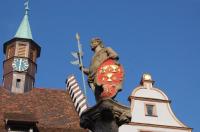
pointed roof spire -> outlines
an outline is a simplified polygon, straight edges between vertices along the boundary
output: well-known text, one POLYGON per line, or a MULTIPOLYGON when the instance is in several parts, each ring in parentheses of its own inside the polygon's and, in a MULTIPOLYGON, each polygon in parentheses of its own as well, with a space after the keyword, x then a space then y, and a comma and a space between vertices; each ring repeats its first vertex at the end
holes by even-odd
POLYGON ((25 0, 25 5, 24 3, 25 7, 25 14, 23 19, 19 27, 15 36, 15 38, 22 38, 29 39, 33 39, 31 30, 28 17, 29 16, 28 12, 29 14, 29 0, 25 0))

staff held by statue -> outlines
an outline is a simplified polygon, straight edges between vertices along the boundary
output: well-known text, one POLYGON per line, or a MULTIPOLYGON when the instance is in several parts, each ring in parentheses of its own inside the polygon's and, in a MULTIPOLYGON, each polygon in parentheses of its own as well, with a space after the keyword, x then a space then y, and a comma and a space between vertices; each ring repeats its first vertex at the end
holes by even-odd
MULTIPOLYGON (((82 59, 83 55, 82 46, 80 42, 80 36, 77 32, 76 34, 76 38, 78 47, 78 52, 72 52, 72 55, 77 59, 79 60, 73 61, 70 63, 74 65, 79 65, 79 67, 82 67, 83 65, 83 60, 82 59)), ((82 73, 82 78, 84 90, 85 96, 87 96, 87 92, 85 83, 85 79, 83 69, 81 69, 82 73)))

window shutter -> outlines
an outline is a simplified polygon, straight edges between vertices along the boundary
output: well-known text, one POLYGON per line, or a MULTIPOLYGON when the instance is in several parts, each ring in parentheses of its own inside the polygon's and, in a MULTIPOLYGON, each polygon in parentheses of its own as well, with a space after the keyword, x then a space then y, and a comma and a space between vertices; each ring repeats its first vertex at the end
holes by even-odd
POLYGON ((7 59, 8 59, 14 56, 15 52, 15 47, 13 46, 9 47, 8 48, 7 55, 7 59))
POLYGON ((18 56, 21 57, 25 57, 26 55, 26 45, 24 44, 19 44, 18 47, 18 56))

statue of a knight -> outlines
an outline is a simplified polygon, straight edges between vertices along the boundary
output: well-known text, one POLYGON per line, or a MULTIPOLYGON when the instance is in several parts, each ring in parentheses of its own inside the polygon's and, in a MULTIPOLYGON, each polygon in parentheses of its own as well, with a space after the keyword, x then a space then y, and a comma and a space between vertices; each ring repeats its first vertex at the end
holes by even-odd
POLYGON ((124 76, 124 72, 122 67, 119 63, 118 60, 119 58, 117 54, 112 48, 108 47, 104 47, 104 45, 101 39, 99 38, 93 38, 91 41, 91 50, 94 51, 94 55, 92 58, 91 63, 89 69, 82 66, 79 68, 83 70, 83 71, 88 77, 88 83, 90 87, 93 91, 97 102, 103 99, 108 98, 112 98, 112 99, 116 96, 119 91, 121 91, 124 76))

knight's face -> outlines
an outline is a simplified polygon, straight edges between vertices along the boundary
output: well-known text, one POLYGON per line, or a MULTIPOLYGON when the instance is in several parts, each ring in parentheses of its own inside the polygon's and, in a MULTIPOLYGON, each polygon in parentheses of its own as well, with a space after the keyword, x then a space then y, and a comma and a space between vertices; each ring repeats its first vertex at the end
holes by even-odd
POLYGON ((94 51, 99 44, 99 41, 95 41, 95 40, 91 42, 91 49, 94 51))

